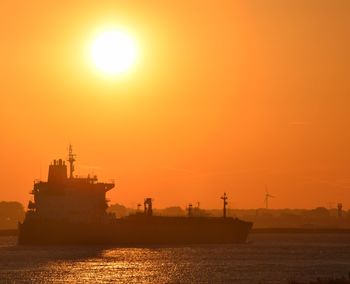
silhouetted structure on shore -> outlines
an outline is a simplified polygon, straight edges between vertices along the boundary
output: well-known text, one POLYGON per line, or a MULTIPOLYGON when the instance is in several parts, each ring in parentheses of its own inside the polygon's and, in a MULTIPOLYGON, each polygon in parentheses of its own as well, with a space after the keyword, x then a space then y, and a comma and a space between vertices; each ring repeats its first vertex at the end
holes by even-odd
POLYGON ((270 198, 274 198, 274 196, 270 195, 267 188, 267 185, 265 185, 265 208, 268 209, 269 209, 269 200, 270 198))
POLYGON ((337 205, 338 211, 338 217, 341 218, 343 217, 342 203, 338 203, 338 207, 337 205))

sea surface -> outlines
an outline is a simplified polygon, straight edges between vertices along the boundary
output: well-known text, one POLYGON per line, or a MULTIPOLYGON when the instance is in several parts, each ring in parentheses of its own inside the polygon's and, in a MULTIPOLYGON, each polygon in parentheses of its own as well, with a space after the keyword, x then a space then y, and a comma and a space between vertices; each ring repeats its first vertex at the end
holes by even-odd
POLYGON ((255 233, 250 235, 249 240, 246 244, 234 245, 207 245, 173 246, 121 247, 57 246, 16 246, 17 237, 0 237, 0 283, 174 283, 287 283, 292 280, 302 281, 314 280, 318 277, 347 276, 350 271, 350 234, 263 234, 255 233))

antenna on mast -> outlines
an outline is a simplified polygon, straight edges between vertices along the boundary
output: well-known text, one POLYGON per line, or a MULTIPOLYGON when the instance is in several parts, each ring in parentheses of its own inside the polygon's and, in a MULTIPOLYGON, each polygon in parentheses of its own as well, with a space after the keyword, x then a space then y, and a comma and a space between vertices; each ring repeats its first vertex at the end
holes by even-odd
POLYGON ((267 210, 268 208, 268 204, 269 198, 274 198, 275 196, 270 195, 268 191, 267 185, 265 185, 265 193, 266 191, 265 196, 265 205, 267 210))
POLYGON ((76 161, 75 159, 76 155, 74 154, 73 153, 72 146, 70 143, 69 148, 68 161, 70 165, 70 178, 73 178, 74 166, 74 162, 76 161))

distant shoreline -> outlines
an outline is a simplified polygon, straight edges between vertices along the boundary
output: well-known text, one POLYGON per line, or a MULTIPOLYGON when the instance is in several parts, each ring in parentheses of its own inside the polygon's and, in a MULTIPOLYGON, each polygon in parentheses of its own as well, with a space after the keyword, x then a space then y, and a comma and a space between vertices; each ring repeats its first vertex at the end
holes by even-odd
MULTIPOLYGON (((291 228, 253 228, 251 232, 251 234, 325 234, 329 233, 346 234, 350 234, 350 229, 344 228, 291 228)), ((16 229, 7 229, 5 230, 0 230, 0 236, 17 236, 18 234, 18 230, 16 229)))

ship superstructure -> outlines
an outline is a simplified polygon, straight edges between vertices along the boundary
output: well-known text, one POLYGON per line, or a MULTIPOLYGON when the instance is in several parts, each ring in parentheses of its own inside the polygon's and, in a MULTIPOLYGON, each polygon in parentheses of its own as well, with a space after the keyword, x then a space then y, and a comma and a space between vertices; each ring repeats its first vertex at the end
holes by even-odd
POLYGON ((69 177, 67 174, 67 165, 63 159, 54 160, 49 167, 48 178, 46 182, 42 181, 35 181, 33 189, 31 193, 34 195, 34 202, 30 201, 28 207, 27 218, 31 219, 52 220, 72 222, 102 222, 107 218, 106 209, 108 206, 106 200, 106 192, 110 190, 115 186, 114 183, 106 183, 98 182, 97 176, 78 177, 74 175, 74 168, 75 156, 72 151, 72 147, 70 145, 68 158, 69 166, 69 177))

